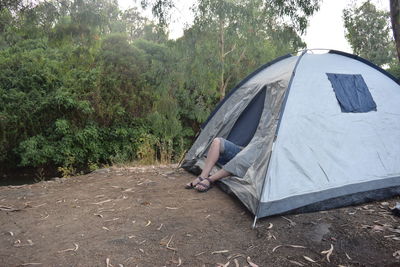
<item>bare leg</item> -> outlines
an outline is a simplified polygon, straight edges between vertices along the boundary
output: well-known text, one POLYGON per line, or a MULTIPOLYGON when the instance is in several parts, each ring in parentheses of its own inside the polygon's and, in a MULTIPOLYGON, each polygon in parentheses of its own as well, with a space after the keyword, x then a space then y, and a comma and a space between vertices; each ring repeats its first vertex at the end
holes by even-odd
POLYGON ((205 165, 200 176, 200 177, 204 178, 208 177, 212 169, 218 160, 219 159, 221 142, 220 138, 215 138, 213 141, 207 154, 207 159, 206 157, 205 165))
MULTIPOLYGON (((200 175, 201 178, 207 178, 209 175, 212 169, 218 160, 219 159, 220 151, 221 139, 216 137, 213 141, 207 154, 207 159, 206 157, 205 165, 200 175)), ((223 170, 219 170, 219 171, 209 178, 213 180, 217 180, 230 175, 231 174, 223 170)), ((201 180, 197 177, 191 184, 196 185, 201 180)), ((191 185, 189 184, 186 186, 190 186, 191 185)), ((209 183, 207 180, 207 184, 209 183)))
MULTIPOLYGON (((220 169, 214 174, 209 177, 208 180, 206 179, 201 182, 203 184, 206 186, 210 186, 210 182, 209 180, 211 180, 211 182, 214 182, 218 180, 226 177, 231 175, 232 174, 223 169, 220 169)), ((195 188, 201 191, 203 188, 204 190, 204 186, 198 185, 196 185, 195 188)))

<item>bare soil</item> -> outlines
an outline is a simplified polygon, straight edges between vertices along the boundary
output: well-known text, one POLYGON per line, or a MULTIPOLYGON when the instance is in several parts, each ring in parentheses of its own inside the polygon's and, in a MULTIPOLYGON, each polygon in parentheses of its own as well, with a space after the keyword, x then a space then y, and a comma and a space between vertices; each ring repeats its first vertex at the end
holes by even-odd
POLYGON ((33 184, 0 187, 0 266, 219 266, 252 266, 400 266, 400 218, 393 215, 390 210, 400 199, 396 198, 362 205, 314 213, 270 217, 259 220, 256 227, 252 230, 253 217, 238 200, 215 187, 206 193, 183 189, 184 184, 194 179, 193 175, 172 166, 149 166, 102 169, 90 174, 69 178, 58 178, 33 184))

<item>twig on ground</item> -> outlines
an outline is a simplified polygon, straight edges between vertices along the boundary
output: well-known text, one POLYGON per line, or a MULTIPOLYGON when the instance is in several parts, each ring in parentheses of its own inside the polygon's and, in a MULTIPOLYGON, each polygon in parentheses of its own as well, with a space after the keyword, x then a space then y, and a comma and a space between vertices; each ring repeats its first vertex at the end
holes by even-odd
POLYGON ((75 243, 74 242, 74 246, 76 247, 72 248, 59 251, 57 252, 60 253, 70 251, 77 251, 79 247, 79 245, 75 243))

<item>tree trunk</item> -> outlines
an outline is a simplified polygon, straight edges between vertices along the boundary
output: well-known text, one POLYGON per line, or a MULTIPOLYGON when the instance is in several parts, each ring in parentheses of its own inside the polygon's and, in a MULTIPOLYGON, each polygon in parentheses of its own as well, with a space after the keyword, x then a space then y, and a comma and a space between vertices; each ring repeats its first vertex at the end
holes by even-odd
POLYGON ((224 71, 225 65, 225 49, 224 30, 224 23, 223 19, 220 19, 219 24, 220 30, 219 34, 220 34, 220 59, 221 68, 220 83, 219 94, 220 92, 220 100, 222 100, 225 96, 225 87, 226 89, 225 83, 225 79, 224 75, 225 69, 224 71))
POLYGON ((391 19, 393 34, 395 40, 398 58, 400 62, 400 0, 390 0, 390 9, 391 19))

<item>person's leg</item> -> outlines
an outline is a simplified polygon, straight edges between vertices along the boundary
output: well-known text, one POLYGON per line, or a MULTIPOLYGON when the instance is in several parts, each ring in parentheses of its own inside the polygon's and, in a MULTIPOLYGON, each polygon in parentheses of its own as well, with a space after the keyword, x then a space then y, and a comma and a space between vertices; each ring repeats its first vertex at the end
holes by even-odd
POLYGON ((206 157, 205 165, 199 177, 198 177, 190 183, 186 185, 186 188, 190 188, 195 186, 204 179, 208 177, 212 169, 218 160, 219 158, 220 153, 221 139, 219 138, 215 138, 212 142, 212 143, 207 154, 207 159, 206 157))
POLYGON ((200 177, 204 178, 208 177, 212 169, 218 160, 220 155, 221 138, 215 138, 213 141, 207 154, 207 159, 206 157, 205 165, 200 175, 200 177))
POLYGON ((201 192, 206 191, 208 190, 212 182, 214 182, 218 180, 232 175, 230 173, 222 168, 215 173, 206 179, 205 179, 199 183, 198 182, 195 186, 195 189, 201 192))

